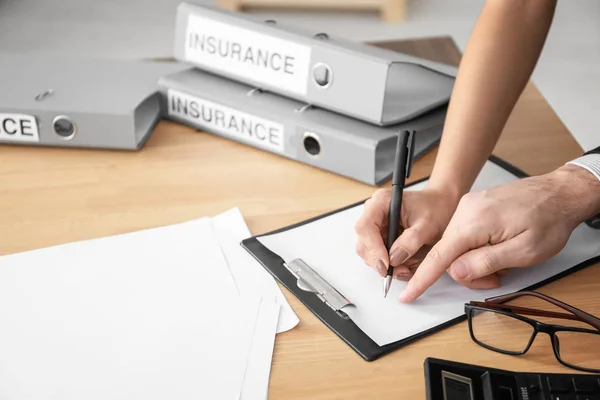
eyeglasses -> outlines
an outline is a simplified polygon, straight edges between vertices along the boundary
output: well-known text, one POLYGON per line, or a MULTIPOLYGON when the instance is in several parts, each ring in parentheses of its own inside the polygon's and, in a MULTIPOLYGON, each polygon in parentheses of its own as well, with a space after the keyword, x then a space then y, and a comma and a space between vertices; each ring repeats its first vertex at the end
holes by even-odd
POLYGON ((531 346, 538 332, 549 334, 555 356, 560 363, 571 368, 588 372, 600 372, 600 319, 583 311, 540 293, 529 291, 524 291, 487 299, 483 302, 473 301, 464 305, 468 320, 470 334, 473 341, 486 348, 500 353, 512 355, 521 355, 526 353, 531 346), (524 296, 532 296, 546 301, 570 313, 569 314, 515 306, 501 303, 524 296), (573 320, 583 322, 586 328, 547 324, 522 316, 526 315, 573 320))

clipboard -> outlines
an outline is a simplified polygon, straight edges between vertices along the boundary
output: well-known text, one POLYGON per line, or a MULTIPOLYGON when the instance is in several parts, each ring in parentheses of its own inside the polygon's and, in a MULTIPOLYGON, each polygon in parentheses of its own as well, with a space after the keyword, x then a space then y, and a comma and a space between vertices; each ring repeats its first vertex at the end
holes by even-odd
MULTIPOLYGON (((337 290, 330 285, 322 293, 316 293, 309 291, 307 286, 299 282, 298 278, 292 274, 281 257, 263 245, 257 238, 287 231, 363 204, 364 200, 345 207, 299 223, 257 236, 246 239, 241 242, 241 246, 247 250, 272 276, 290 291, 321 321, 366 361, 373 361, 389 353, 415 341, 445 328, 466 320, 466 315, 462 315, 414 335, 380 347, 350 319, 341 309, 344 299, 337 296, 337 290)), ((587 260, 549 278, 527 287, 521 290, 533 290, 600 261, 600 256, 587 260)), ((528 177, 524 172, 505 161, 495 156, 490 156, 489 161, 504 169, 520 179, 528 177)), ((407 188, 427 180, 429 177, 407 184, 407 188)))

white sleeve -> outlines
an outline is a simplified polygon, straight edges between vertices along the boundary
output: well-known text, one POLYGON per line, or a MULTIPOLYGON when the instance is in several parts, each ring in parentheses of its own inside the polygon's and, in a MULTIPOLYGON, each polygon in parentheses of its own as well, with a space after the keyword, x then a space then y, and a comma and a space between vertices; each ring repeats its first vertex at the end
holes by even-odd
POLYGON ((575 165, 585 169, 592 173, 600 182, 600 154, 588 154, 571 161, 566 164, 571 165, 575 165))

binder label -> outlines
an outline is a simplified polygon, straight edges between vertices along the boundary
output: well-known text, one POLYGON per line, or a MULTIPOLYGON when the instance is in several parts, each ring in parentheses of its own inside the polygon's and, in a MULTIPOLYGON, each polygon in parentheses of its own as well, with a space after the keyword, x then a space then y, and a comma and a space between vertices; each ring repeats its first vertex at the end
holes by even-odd
POLYGON ((207 67, 232 74, 251 81, 281 88, 302 95, 306 95, 308 82, 311 53, 311 47, 291 42, 232 25, 226 24, 196 15, 189 15, 185 43, 185 60, 207 67))
POLYGON ((168 115, 179 117, 191 122, 209 131, 214 131, 236 140, 245 142, 282 153, 284 149, 284 128, 281 124, 258 117, 215 103, 174 90, 168 90, 168 115))
POLYGON ((39 137, 38 126, 34 117, 29 115, 21 114, 0 114, 0 141, 25 142, 38 142, 40 141, 39 137))

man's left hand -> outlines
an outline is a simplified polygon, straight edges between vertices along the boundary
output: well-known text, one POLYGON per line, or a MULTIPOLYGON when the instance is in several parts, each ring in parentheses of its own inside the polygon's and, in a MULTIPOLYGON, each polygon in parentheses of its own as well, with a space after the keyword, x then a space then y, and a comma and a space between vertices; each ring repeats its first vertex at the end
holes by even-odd
POLYGON ((486 289, 497 287, 500 283, 497 272, 507 268, 526 267, 545 261, 562 250, 574 229, 589 216, 598 203, 600 184, 590 172, 575 166, 564 166, 549 174, 524 179, 483 191, 464 195, 455 213, 439 242, 434 245, 418 268, 400 297, 401 302, 409 302, 420 296, 446 272, 457 282, 472 288, 486 289))

